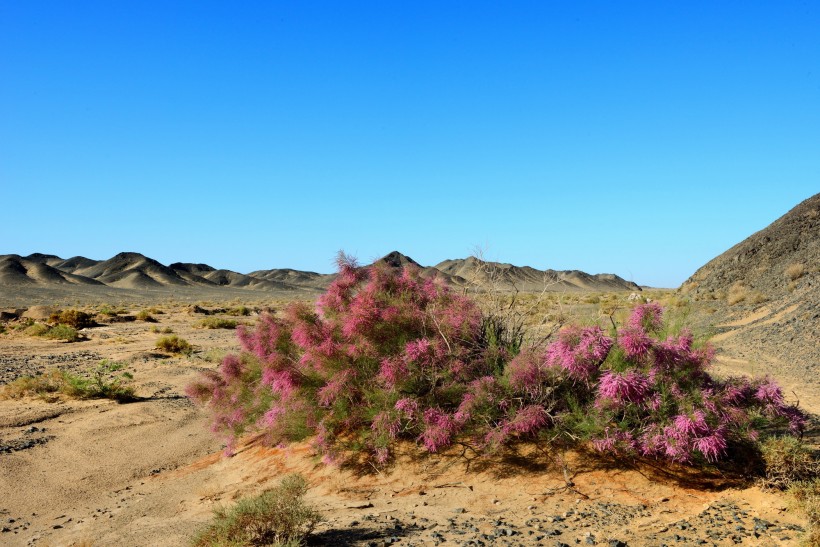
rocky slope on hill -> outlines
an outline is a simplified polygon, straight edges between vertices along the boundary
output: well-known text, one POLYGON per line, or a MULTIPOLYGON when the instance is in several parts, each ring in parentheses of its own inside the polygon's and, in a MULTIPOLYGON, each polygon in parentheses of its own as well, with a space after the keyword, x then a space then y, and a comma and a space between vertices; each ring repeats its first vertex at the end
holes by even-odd
POLYGON ((734 246, 702 267, 682 285, 681 291, 713 307, 725 319, 718 327, 718 337, 737 348, 740 355, 758 363, 768 372, 777 373, 777 369, 786 369, 795 377, 805 377, 808 382, 818 382, 820 369, 820 193, 804 201, 767 227, 734 246))

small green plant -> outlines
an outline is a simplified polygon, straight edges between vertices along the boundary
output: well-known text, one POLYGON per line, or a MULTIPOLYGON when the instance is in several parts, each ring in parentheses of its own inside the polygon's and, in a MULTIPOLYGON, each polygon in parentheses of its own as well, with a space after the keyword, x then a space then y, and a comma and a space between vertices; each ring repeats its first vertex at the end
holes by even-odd
POLYGON ((142 310, 137 314, 136 319, 144 322, 153 323, 158 322, 151 314, 150 310, 142 310))
POLYGON ((49 329, 40 336, 50 339, 59 340, 63 340, 69 342, 75 342, 81 339, 81 337, 75 328, 64 324, 59 324, 49 329))
POLYGON ((198 328, 217 329, 235 329, 237 326, 237 321, 230 319, 221 318, 215 317, 209 317, 204 319, 197 323, 198 328))
POLYGON ((51 323, 67 325, 75 329, 81 329, 96 326, 96 322, 94 320, 92 315, 86 312, 80 311, 73 309, 55 313, 50 316, 49 320, 51 323))
POLYGON ((22 326, 24 334, 31 336, 43 336, 49 329, 47 325, 40 323, 32 323, 27 325, 23 324, 22 326))
POLYGON ((167 326, 165 327, 160 327, 156 325, 152 325, 150 328, 150 332, 154 333, 169 334, 173 333, 173 329, 172 328, 167 326))
POLYGON ((134 389, 130 384, 134 376, 128 372, 120 372, 126 365, 103 359, 98 366, 93 370, 88 378, 66 373, 65 376, 67 385, 66 392, 69 396, 85 399, 92 398, 107 398, 122 401, 126 401, 135 399, 134 389))
POLYGON ((322 519, 320 514, 304 502, 303 498, 307 491, 307 482, 300 474, 285 476, 279 485, 254 497, 240 500, 232 509, 216 509, 213 522, 196 536, 192 543, 196 547, 203 547, 237 545, 299 546, 322 519))
POLYGON ((118 307, 110 305, 104 305, 98 312, 98 314, 111 317, 128 313, 128 310, 127 310, 121 306, 118 307))
POLYGON ((0 399, 18 399, 29 396, 35 396, 50 401, 57 400, 60 395, 78 399, 107 398, 123 402, 135 399, 134 389, 130 384, 134 377, 128 372, 117 374, 125 365, 103 360, 93 372, 87 377, 55 369, 50 370, 42 374, 22 377, 0 387, 0 399))
POLYGON ((169 353, 180 354, 190 354, 193 349, 188 341, 175 335, 170 336, 162 336, 156 343, 156 347, 161 350, 169 353))
POLYGON ((236 316, 248 316, 251 314, 251 310, 245 306, 239 306, 234 308, 228 309, 226 313, 227 315, 236 316))

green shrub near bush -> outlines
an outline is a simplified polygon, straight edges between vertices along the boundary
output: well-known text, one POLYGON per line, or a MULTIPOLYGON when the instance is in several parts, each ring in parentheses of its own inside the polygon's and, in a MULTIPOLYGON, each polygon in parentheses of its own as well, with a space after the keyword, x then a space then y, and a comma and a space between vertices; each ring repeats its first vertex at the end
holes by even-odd
POLYGON ((29 396, 37 396, 46 400, 54 400, 59 395, 80 399, 105 398, 125 402, 135 400, 135 391, 131 383, 133 376, 127 372, 117 373, 124 368, 123 364, 103 360, 87 377, 55 369, 50 370, 40 375, 21 377, 0 388, 0 399, 17 399, 29 396))
POLYGON ((52 323, 67 325, 75 329, 79 329, 88 328, 96 326, 93 316, 89 313, 72 309, 64 310, 64 311, 52 314, 48 320, 52 323))
POLYGON ((217 317, 209 317, 198 322, 196 326, 200 328, 215 329, 235 329, 237 326, 237 321, 230 319, 221 318, 217 317))
POLYGON ((59 324, 51 328, 41 335, 46 338, 71 342, 76 342, 82 338, 75 328, 63 324, 59 324))
POLYGON ((242 499, 233 508, 216 510, 213 523, 199 533, 192 542, 195 547, 238 546, 263 545, 268 546, 299 546, 322 519, 321 515, 302 500, 307 490, 307 481, 300 475, 289 475, 282 479, 281 483, 272 489, 251 498, 242 499))

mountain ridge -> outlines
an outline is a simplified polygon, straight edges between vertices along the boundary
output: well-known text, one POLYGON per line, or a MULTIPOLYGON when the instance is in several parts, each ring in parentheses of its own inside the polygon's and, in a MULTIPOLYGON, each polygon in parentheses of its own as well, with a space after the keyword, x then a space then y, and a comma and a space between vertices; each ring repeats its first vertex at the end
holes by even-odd
MULTIPOLYGON (((217 269, 207 264, 174 262, 167 266, 138 252, 121 252, 106 260, 95 260, 80 256, 65 259, 53 254, 33 253, 25 257, 13 254, 0 255, 0 281, 5 285, 47 286, 53 284, 72 283, 134 289, 152 289, 182 287, 226 287, 268 291, 307 291, 322 292, 337 275, 283 268, 255 271, 245 274, 225 269, 217 269)), ((435 266, 424 266, 398 251, 393 251, 371 263, 396 268, 408 266, 418 268, 423 277, 436 277, 448 285, 461 288, 491 289, 506 291, 556 291, 560 290, 581 291, 607 290, 640 291, 641 287, 614 274, 589 274, 577 270, 555 271, 480 260, 474 257, 444 260, 435 266)))

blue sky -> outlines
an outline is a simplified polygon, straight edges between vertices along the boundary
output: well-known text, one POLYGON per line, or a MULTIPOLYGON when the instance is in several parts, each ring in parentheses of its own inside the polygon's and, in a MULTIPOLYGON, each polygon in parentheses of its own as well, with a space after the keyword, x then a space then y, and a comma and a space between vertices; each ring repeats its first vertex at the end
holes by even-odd
POLYGON ((814 2, 243 2, 6 2, 0 4, 0 181, 4 224, 0 254, 41 252, 103 259, 123 250, 140 252, 163 262, 200 262, 243 272, 284 266, 328 273, 339 248, 367 261, 397 248, 423 264, 467 256, 480 247, 490 259, 542 268, 611 272, 645 285, 677 286, 703 264, 820 190, 820 5, 814 2))

